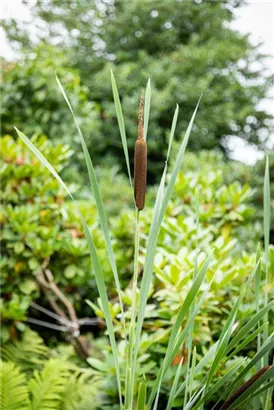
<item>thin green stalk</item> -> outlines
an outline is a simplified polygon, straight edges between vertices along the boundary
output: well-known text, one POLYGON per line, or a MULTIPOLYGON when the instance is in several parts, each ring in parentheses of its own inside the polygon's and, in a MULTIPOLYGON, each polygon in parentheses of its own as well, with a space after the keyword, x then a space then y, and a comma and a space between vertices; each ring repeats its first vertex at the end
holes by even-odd
MULTIPOLYGON (((258 315, 258 313, 260 309, 261 289, 261 262, 260 265, 255 277, 255 294, 256 312, 258 315)), ((260 398, 261 397, 257 396, 253 399, 254 408, 260 409, 260 398)), ((256 257, 256 262, 260 260, 261 260, 261 252, 260 245, 258 242, 256 257)), ((261 343, 261 332, 259 332, 257 336, 257 353, 260 349, 261 343)), ((259 371, 262 366, 262 364, 258 363, 257 366, 257 371, 259 371)), ((260 321, 258 324, 258 329, 260 329, 260 321)), ((265 326, 267 322, 264 321, 265 326)))
MULTIPOLYGON (((270 224, 270 192, 269 169, 269 162, 267 156, 266 161, 265 171, 264 184, 264 240, 265 262, 265 284, 264 303, 265 307, 268 303, 268 291, 269 269, 269 246, 270 224)), ((268 328, 266 328, 264 334, 264 340, 266 340, 268 336, 268 328)), ((264 365, 268 365, 268 354, 264 358, 264 365)), ((265 317, 265 322, 268 322, 268 314, 265 317)))
MULTIPOLYGON (((258 269, 255 276, 255 297, 256 309, 256 313, 258 314, 260 310, 261 290, 261 262, 260 263, 258 269)), ((258 244, 257 248, 256 259, 256 264, 259 260, 261 261, 261 252, 260 244, 258 244)), ((259 334, 257 338, 257 350, 258 352, 261 346, 261 335, 259 334)), ((261 367, 260 364, 258 364, 258 371, 261 367)), ((258 323, 258 327, 260 327, 260 323, 258 323)))
POLYGON ((135 325, 137 313, 138 287, 138 275, 139 259, 140 237, 140 213, 136 207, 135 241, 134 266, 133 276, 132 293, 132 302, 131 317, 129 337, 128 352, 128 364, 130 371, 130 378, 126 380, 126 393, 125 402, 126 410, 133 408, 134 385, 135 379, 135 367, 133 364, 133 356, 135 340, 135 325))
MULTIPOLYGON (((266 156, 265 174, 264 179, 264 240, 265 262, 265 280, 264 303, 265 307, 268 303, 268 294, 269 272, 269 247, 270 225, 270 190, 269 167, 269 160, 266 156)), ((271 391, 265 391, 264 400, 264 407, 263 405, 264 410, 268 410, 269 408, 270 399, 269 395, 271 391)), ((267 352, 263 359, 264 366, 268 365, 269 361, 269 355, 267 352)), ((267 325, 264 331, 264 342, 268 338, 269 330, 267 325)), ((266 314, 264 319, 266 324, 268 321, 268 314, 266 314)))
MULTIPOLYGON (((167 170, 168 156, 158 191, 153 213, 152 222, 149 235, 146 255, 140 291, 140 301, 138 313, 138 318, 136 328, 136 339, 134 353, 134 368, 136 365, 142 329, 145 316, 145 309, 148 297, 149 290, 153 274, 153 266, 155 253, 156 251, 158 236, 168 203, 170 199, 173 187, 176 180, 188 141, 201 98, 200 98, 191 119, 177 156, 173 170, 169 181, 165 190, 165 179, 167 170)), ((177 106, 174 114, 170 137, 170 141, 172 141, 173 137, 172 131, 175 130, 178 113, 178 106, 177 106)))
POLYGON ((132 292, 133 298, 132 303, 132 307, 131 324, 134 324, 136 320, 137 312, 137 291, 138 275, 139 259, 140 237, 140 213, 136 208, 136 218, 135 239, 135 244, 134 265, 134 270, 133 279, 132 292))
MULTIPOLYGON (((190 371, 191 357, 193 341, 193 338, 194 322, 191 326, 188 337, 188 357, 187 361, 186 380, 186 384, 184 400, 184 406, 186 406, 188 400, 189 386, 189 378, 188 376, 190 371)), ((198 255, 199 233, 199 195, 198 190, 196 187, 195 196, 195 208, 196 230, 196 248, 195 263, 193 275, 193 280, 194 280, 198 272, 198 255)), ((190 309, 190 315, 191 315, 195 308, 195 298, 190 309)))

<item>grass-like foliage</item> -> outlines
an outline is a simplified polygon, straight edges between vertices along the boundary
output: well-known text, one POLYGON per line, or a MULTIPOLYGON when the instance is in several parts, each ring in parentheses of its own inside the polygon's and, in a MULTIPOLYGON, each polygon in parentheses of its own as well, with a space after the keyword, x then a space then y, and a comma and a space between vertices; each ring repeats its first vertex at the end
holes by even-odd
MULTIPOLYGON (((184 394, 183 410, 204 410, 218 391, 225 392, 219 403, 215 403, 215 409, 220 408, 230 410, 243 407, 270 410, 271 406, 271 393, 274 381, 274 368, 269 364, 270 353, 274 346, 273 335, 269 335, 267 314, 273 308, 274 302, 268 300, 268 286, 270 203, 268 162, 266 166, 265 181, 264 233, 265 239, 265 247, 264 258, 258 250, 256 263, 252 272, 240 291, 237 299, 225 322, 219 339, 200 361, 198 362, 192 336, 195 319, 211 287, 212 276, 209 280, 207 273, 214 255, 210 251, 201 267, 198 263, 198 233, 197 242, 196 262, 191 287, 181 306, 170 334, 166 351, 157 376, 153 383, 148 385, 145 374, 137 378, 138 357, 144 320, 154 272, 153 268, 158 236, 184 156, 200 101, 198 102, 178 151, 176 159, 172 169, 168 170, 170 154, 180 108, 176 106, 172 122, 166 159, 154 206, 141 280, 138 282, 140 229, 139 218, 140 211, 133 201, 136 211, 135 255, 134 260, 132 308, 126 315, 123 305, 121 288, 107 218, 94 167, 76 116, 61 83, 57 77, 59 88, 73 116, 82 146, 90 181, 91 190, 97 207, 99 219, 112 269, 120 306, 123 335, 126 346, 126 366, 122 369, 119 360, 116 336, 112 319, 105 280, 91 232, 72 195, 64 182, 48 161, 22 132, 16 129, 19 136, 36 156, 48 169, 69 195, 80 215, 88 244, 91 260, 105 319, 115 367, 120 406, 123 410, 143 409, 158 410, 162 383, 170 367, 182 346, 186 344, 190 353, 186 365, 181 360, 176 372, 166 408, 171 409, 179 395, 184 394), (256 311, 246 324, 236 333, 239 311, 245 296, 245 290, 255 284, 256 311), (251 359, 233 362, 233 357, 257 338, 257 351, 251 359), (204 369, 204 379, 198 381, 197 376, 204 369), (216 374, 222 369, 222 377, 216 382, 216 374), (265 268, 266 274, 262 275, 262 264, 265 268), (261 301, 262 286, 264 290, 264 296, 261 301)), ((111 81, 118 122, 133 199, 134 197, 124 118, 118 90, 114 75, 111 71, 111 81)), ((36 403, 41 399, 42 379, 49 377, 49 389, 44 392, 43 400, 49 403, 55 400, 55 396, 50 394, 50 386, 54 384, 50 368, 45 368, 43 374, 37 375, 30 386, 36 403)), ((151 95, 150 79, 145 90, 144 102, 143 137, 149 146, 148 130, 151 95)), ((197 232, 199 232, 199 196, 197 191, 196 198, 196 216, 197 232)), ((58 380, 61 386, 63 378, 61 370, 58 380)), ((20 388, 21 379, 18 385, 13 388, 20 388)))

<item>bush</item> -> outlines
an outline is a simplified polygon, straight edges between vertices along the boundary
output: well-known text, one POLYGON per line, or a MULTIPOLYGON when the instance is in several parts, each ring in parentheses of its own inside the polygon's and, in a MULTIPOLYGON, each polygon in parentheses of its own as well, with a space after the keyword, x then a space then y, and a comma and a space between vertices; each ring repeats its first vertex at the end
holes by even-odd
MULTIPOLYGON (((246 247, 254 249, 261 234, 259 228, 254 229, 254 207, 252 203, 254 192, 248 185, 241 182, 246 167, 235 163, 225 163, 221 154, 202 152, 198 155, 186 154, 184 166, 179 173, 172 197, 160 232, 154 267, 155 275, 146 312, 145 331, 142 337, 137 373, 140 380, 145 368, 149 386, 157 374, 167 346, 169 335, 180 307, 190 287, 194 269, 197 240, 198 244, 200 268, 210 248, 214 248, 214 262, 207 273, 209 281, 215 273, 211 291, 202 306, 194 327, 193 340, 197 353, 197 361, 202 358, 219 337, 228 313, 235 303, 239 290, 254 266, 255 255, 245 252, 246 247), (196 190, 198 188, 200 201, 199 210, 200 227, 197 239, 195 206, 196 190)), ((26 319, 30 303, 42 297, 37 281, 37 275, 46 258, 50 258, 49 266, 58 285, 66 293, 81 316, 88 311, 83 300, 87 298, 93 300, 96 294, 94 280, 89 273, 91 268, 81 223, 71 203, 67 201, 58 184, 27 150, 20 140, 15 141, 7 135, 1 142, 2 159, 2 191, 3 213, 1 217, 3 252, 3 298, 2 313, 4 320, 15 324, 18 329, 22 328, 20 322, 26 319)), ((101 191, 109 212, 112 216, 110 223, 119 275, 124 285, 128 284, 123 293, 123 299, 129 316, 132 302, 132 285, 130 281, 133 264, 133 243, 134 227, 132 223, 133 211, 127 208, 130 201, 130 192, 124 179, 112 171, 100 169, 101 191), (118 183, 122 198, 118 199, 116 190, 111 188, 110 179, 118 183)), ((101 347, 103 357, 89 359, 89 363, 105 381, 104 390, 108 396, 109 406, 117 400, 115 371, 106 340, 101 347)), ((97 227, 95 207, 85 200, 79 200, 80 208, 90 224, 109 287, 109 295, 114 294, 114 286, 101 234, 97 227)), ((33 141, 59 173, 64 171, 67 162, 72 153, 67 146, 53 145, 44 137, 35 137, 33 141)), ((151 212, 147 206, 141 217, 141 232, 140 276, 142 270, 151 218, 151 212)), ((187 361, 188 351, 183 345, 163 383, 163 400, 167 401, 170 388, 177 368, 176 364, 183 358, 187 361)), ((252 290, 247 290, 245 302, 238 311, 242 326, 254 312, 255 304, 252 290)), ((123 334, 119 318, 119 304, 114 300, 111 307, 112 318, 116 324, 116 332, 123 334)), ((97 317, 104 318, 100 302, 91 305, 97 317)), ((125 361, 124 345, 122 340, 119 348, 121 362, 125 361)), ((155 196, 153 189, 148 194, 147 203, 153 203, 155 196)), ((250 344, 244 353, 251 356, 256 345, 250 344)), ((271 270, 274 268, 274 252, 271 248, 271 270)), ((270 314, 271 329, 273 329, 273 315, 270 314)), ((182 397, 178 397, 177 403, 182 405, 182 397)), ((4 330, 3 335, 6 340, 8 335, 4 330)), ((202 380, 203 372, 197 379, 202 380)), ((239 352, 239 361, 243 352, 239 352)))
MULTIPOLYGON (((228 315, 234 305, 241 287, 247 280, 255 264, 255 252, 246 252, 246 249, 255 249, 261 237, 262 221, 254 223, 256 210, 253 204, 254 191, 244 181, 244 175, 249 173, 249 168, 239 163, 225 163, 221 154, 210 152, 202 152, 198 154, 187 153, 174 187, 174 193, 160 231, 154 265, 155 274, 146 311, 143 336, 141 342, 137 373, 140 381, 145 370, 148 386, 156 378, 167 348, 168 340, 179 310, 191 287, 197 249, 199 254, 199 268, 201 268, 207 254, 213 249, 213 262, 208 270, 207 279, 214 277, 210 292, 206 298, 196 319, 193 336, 193 341, 197 354, 197 361, 201 360, 219 338, 228 315), (195 205, 196 189, 199 189, 199 232, 197 236, 195 205)), ((132 260, 134 251, 132 243, 134 228, 132 221, 134 217, 134 211, 123 211, 119 217, 112 221, 112 231, 114 236, 127 251, 120 262, 124 267, 123 274, 130 278, 133 266, 127 262, 132 260)), ((105 388, 111 399, 115 390, 115 368, 106 346, 102 361, 90 359, 89 363, 106 377, 105 388)), ((181 359, 186 363, 189 353, 185 344, 183 345, 166 376, 163 383, 162 400, 167 403, 177 366, 181 359)), ((237 332, 251 318, 255 309, 254 288, 246 289, 245 301, 239 309, 237 332)), ((141 259, 139 274, 141 278, 147 246, 148 235, 151 223, 151 210, 147 207, 141 214, 141 259)), ((131 281, 123 293, 123 299, 130 317, 133 296, 131 281)), ((254 341, 233 359, 235 364, 245 356, 252 357, 257 346, 254 341)), ((112 308, 113 319, 116 324, 116 330, 123 334, 122 326, 116 323, 119 316, 119 306, 117 302, 112 308)), ((126 354, 124 342, 120 341, 119 350, 123 369, 126 365, 126 354)), ((99 317, 105 317, 100 305, 91 304, 99 317)), ((274 248, 270 249, 271 264, 270 273, 274 271, 274 248)), ((269 315, 271 333, 274 329, 274 317, 272 311, 269 315)), ((175 401, 178 406, 184 405, 182 396, 175 401)), ((269 286, 270 301, 274 296, 274 288, 269 286)), ((148 194, 148 203, 153 202, 153 192, 148 194)), ((219 377, 227 371, 229 364, 220 372, 219 377)), ((201 382, 204 376, 203 371, 198 378, 201 382)), ((216 400, 220 398, 220 391, 216 400)))
MULTIPOLYGON (((27 149, 20 140, 14 140, 11 136, 6 136, 1 139, 1 199, 2 203, 1 218, 1 232, 2 254, 1 266, 2 274, 2 289, 1 312, 4 323, 15 323, 26 318, 26 314, 31 302, 41 298, 41 289, 37 280, 44 263, 52 273, 55 281, 73 302, 77 311, 83 311, 85 305, 83 301, 87 296, 92 298, 92 294, 94 290, 94 282, 90 275, 91 265, 80 219, 71 203, 66 200, 64 191, 60 188, 58 183, 31 153, 27 149)), ((73 152, 68 147, 61 144, 52 145, 45 137, 34 137, 33 140, 46 157, 50 159, 57 172, 63 172, 73 152)), ((96 245, 103 255, 105 254, 103 241, 97 226, 95 207, 89 203, 79 199, 79 205, 94 234, 96 245)), ((106 277, 110 267, 106 261, 105 266, 106 277)), ((3 337, 8 338, 7 333, 3 332, 3 337)), ((70 187, 76 190, 76 185, 70 187)))
MULTIPOLYGON (((100 145, 100 124, 98 120, 99 112, 98 104, 88 100, 89 94, 87 87, 82 85, 77 70, 68 68, 68 56, 55 47, 41 44, 21 62, 9 63, 3 62, 3 81, 0 88, 3 93, 2 106, 1 135, 13 133, 15 125, 20 128, 24 128, 28 135, 37 134, 45 134, 52 140, 68 144, 80 153, 79 145, 75 144, 76 130, 72 124, 71 116, 58 89, 54 73, 56 72, 65 82, 67 91, 72 94, 73 101, 77 107, 77 114, 82 128, 96 154, 100 145)), ((80 167, 84 156, 80 155, 76 161, 71 161, 70 165, 80 167)))

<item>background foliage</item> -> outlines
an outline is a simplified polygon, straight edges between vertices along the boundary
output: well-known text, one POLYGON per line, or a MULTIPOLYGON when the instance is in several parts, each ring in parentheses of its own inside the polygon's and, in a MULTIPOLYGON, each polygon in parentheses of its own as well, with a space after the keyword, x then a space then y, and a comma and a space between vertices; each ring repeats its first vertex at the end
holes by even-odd
MULTIPOLYGON (((213 247, 215 261, 208 274, 208 279, 215 273, 212 289, 202 308, 194 329, 194 340, 198 357, 202 357, 219 337, 227 314, 231 309, 238 294, 238 290, 254 267, 256 242, 261 238, 262 223, 257 218, 256 207, 251 203, 254 192, 243 180, 248 178, 250 167, 234 163, 225 163, 221 154, 203 151, 198 154, 187 154, 184 165, 178 176, 173 196, 160 234, 154 268, 155 276, 146 313, 145 330, 141 344, 141 354, 139 358, 140 378, 145 367, 153 380, 158 371, 177 312, 190 285, 193 272, 197 241, 201 252, 199 264, 203 262, 205 254, 213 247), (196 187, 200 193, 200 229, 197 237, 194 207, 196 187)), ((57 183, 29 152, 22 142, 7 136, 1 139, 2 164, 1 168, 3 212, 1 216, 2 232, 2 308, 1 312, 3 323, 2 339, 9 346, 11 340, 20 336, 28 315, 34 316, 29 304, 37 302, 50 309, 37 282, 37 276, 46 257, 50 258, 49 266, 59 287, 70 299, 80 317, 92 313, 85 302, 86 297, 92 301, 93 314, 100 318, 104 317, 96 290, 81 225, 71 203, 67 201, 57 183)), ((116 207, 108 206, 115 252, 120 276, 124 285, 123 299, 129 316, 132 302, 133 237, 134 229, 132 224, 133 212, 127 182, 119 176, 120 205, 126 208, 117 214, 116 207)), ((102 338, 100 351, 89 346, 90 355, 89 364, 103 385, 103 390, 107 396, 103 399, 110 406, 117 402, 114 365, 111 360, 106 340, 102 338)), ((78 189, 79 204, 92 229, 103 268, 109 283, 109 294, 114 290, 109 266, 106 262, 106 251, 96 219, 95 207, 85 200, 86 193, 78 189)), ((34 142, 61 173, 73 152, 66 146, 52 143, 44 137, 35 137, 34 142)), ((143 233, 141 245, 141 261, 145 254, 152 212, 147 206, 141 218, 141 229, 143 233)), ((252 290, 248 288, 245 301, 240 311, 240 318, 244 323, 256 309, 252 290)), ((176 362, 164 379, 162 400, 167 401, 169 391, 176 369, 176 362)), ((108 192, 109 181, 101 170, 101 188, 107 204, 114 204, 113 192, 108 192)), ((120 309, 113 291, 113 304, 111 310, 117 334, 122 332, 119 320, 120 309)), ((50 332, 46 339, 58 347, 57 339, 65 341, 55 330, 50 332)), ((148 194, 147 203, 152 203, 155 197, 153 188, 148 194)), ((60 359, 66 368, 72 356, 60 359)), ((95 334, 104 336, 104 329, 94 328, 95 334)), ((271 273, 274 265, 274 251, 271 247, 271 273)), ((125 360, 123 343, 120 348, 121 360, 125 360)), ((256 345, 251 345, 244 353, 251 354, 256 345)), ((188 355, 183 347, 180 355, 176 360, 188 355)), ((38 366, 39 372, 44 368, 42 364, 38 366)), ((57 365, 45 362, 45 366, 57 365)), ((20 374, 20 369, 11 369, 20 374)), ((273 327, 273 316, 269 316, 273 327)))
MULTIPOLYGON (((130 189, 123 173, 125 167, 110 83, 110 68, 115 71, 123 106, 131 164, 137 131, 137 115, 140 95, 149 76, 152 82, 152 103, 148 133, 149 186, 145 209, 141 218, 141 265, 144 260, 156 189, 154 185, 162 172, 175 102, 182 106, 175 138, 181 141, 200 93, 204 94, 185 159, 160 234, 154 268, 154 280, 150 292, 138 365, 138 378, 146 369, 149 387, 158 373, 175 317, 187 291, 193 274, 196 243, 200 251, 200 266, 206 252, 213 247, 215 261, 208 274, 207 281, 216 272, 212 288, 196 321, 193 340, 199 360, 219 337, 225 320, 234 303, 241 285, 245 283, 254 265, 257 242, 263 243, 263 185, 265 161, 259 161, 252 167, 230 160, 228 141, 233 134, 265 151, 273 128, 270 115, 259 104, 268 94, 273 78, 264 71, 264 57, 250 42, 249 37, 230 29, 239 1, 231 0, 209 2, 173 0, 107 0, 85 1, 39 0, 25 3, 32 13, 32 28, 13 19, 2 21, 7 37, 20 54, 17 60, 3 63, 1 141, 1 248, 2 291, 1 306, 2 330, 2 401, 6 410, 33 409, 54 410, 117 409, 117 390, 114 367, 103 323, 81 329, 90 356, 87 361, 76 355, 66 334, 32 325, 34 333, 27 322, 30 316, 41 317, 31 307, 33 301, 51 309, 37 279, 45 260, 57 285, 73 306, 79 318, 86 316, 103 318, 82 226, 73 206, 55 181, 21 142, 14 138, 14 124, 27 134, 69 185, 92 231, 111 299, 111 311, 118 339, 122 332, 119 306, 93 199, 86 188, 86 174, 76 129, 55 81, 55 72, 59 76, 73 105, 98 175, 101 192, 109 219, 117 266, 123 287, 123 299, 128 317, 131 311, 132 291, 134 216, 130 189), (200 229, 197 235, 194 200, 196 187, 200 196, 200 229), (21 397, 19 401, 3 402, 3 397, 21 397)), ((189 356, 183 345, 163 383, 160 402, 166 404, 178 363, 189 356)), ((254 289, 247 289, 239 317, 243 326, 255 311, 254 289)), ((236 357, 235 362, 243 356, 252 357, 257 348, 254 340, 236 357)), ((122 340, 119 344, 120 361, 125 364, 125 347, 122 340)), ((274 250, 271 246, 269 273, 273 280, 274 250)), ((274 156, 270 153, 270 180, 274 182, 274 156)), ((274 212, 272 212, 271 243, 274 243, 274 212)), ((274 330, 273 312, 269 312, 270 330, 274 330)), ((170 166, 179 147, 175 142, 170 166)), ((176 403, 182 405, 183 394, 176 403)), ((273 286, 268 292, 273 299, 273 286)))
POLYGON ((264 81, 260 81, 264 68, 264 56, 250 43, 249 38, 231 29, 229 24, 234 18, 233 11, 239 4, 234 0, 207 2, 172 0, 157 0, 157 6, 153 0, 123 1, 71 1, 67 4, 59 0, 43 1, 37 0, 33 5, 26 2, 33 15, 32 27, 36 26, 36 36, 28 35, 28 28, 12 20, 3 22, 8 38, 24 53, 21 67, 6 73, 7 83, 4 87, 7 104, 7 116, 17 120, 17 127, 23 121, 28 123, 28 127, 40 126, 50 138, 63 137, 70 143, 73 135, 72 119, 65 120, 68 114, 63 115, 64 104, 52 100, 56 95, 56 86, 51 85, 55 68, 67 84, 68 93, 77 109, 95 163, 105 162, 108 154, 110 162, 117 161, 124 168, 123 153, 118 134, 109 78, 110 69, 114 67, 123 100, 130 153, 132 154, 136 131, 137 109, 141 90, 150 76, 152 80, 153 90, 153 99, 158 105, 152 108, 149 132, 149 171, 150 181, 158 180, 159 169, 165 156, 168 135, 175 102, 183 108, 184 115, 179 118, 176 138, 182 137, 200 94, 204 90, 200 114, 193 131, 193 136, 188 146, 192 150, 217 148, 228 153, 227 139, 231 135, 235 135, 261 147, 265 146, 271 130, 271 116, 259 107, 258 102, 267 95, 273 79, 265 74, 264 81), (37 108, 44 94, 43 113, 37 108), (32 116, 39 121, 25 121, 32 116), (58 112, 63 120, 58 122, 58 112), (13 104, 14 98, 21 103, 13 104), (83 85, 79 86, 79 76, 83 85), (21 81, 16 81, 17 75, 21 81))

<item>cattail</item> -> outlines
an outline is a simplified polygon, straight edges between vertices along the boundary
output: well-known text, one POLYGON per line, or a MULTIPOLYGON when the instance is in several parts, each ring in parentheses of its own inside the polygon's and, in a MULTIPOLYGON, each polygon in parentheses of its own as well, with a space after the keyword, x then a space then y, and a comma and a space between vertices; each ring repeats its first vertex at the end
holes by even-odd
POLYGON ((269 369, 272 367, 270 366, 265 366, 261 369, 237 390, 233 394, 222 406, 220 409, 221 410, 227 410, 230 406, 231 404, 235 402, 237 398, 241 396, 245 391, 269 369))
POLYGON ((143 133, 143 115, 144 99, 142 94, 140 101, 139 113, 138 118, 138 137, 135 143, 134 160, 134 194, 136 206, 139 211, 144 208, 145 200, 146 189, 147 169, 147 145, 143 133))

